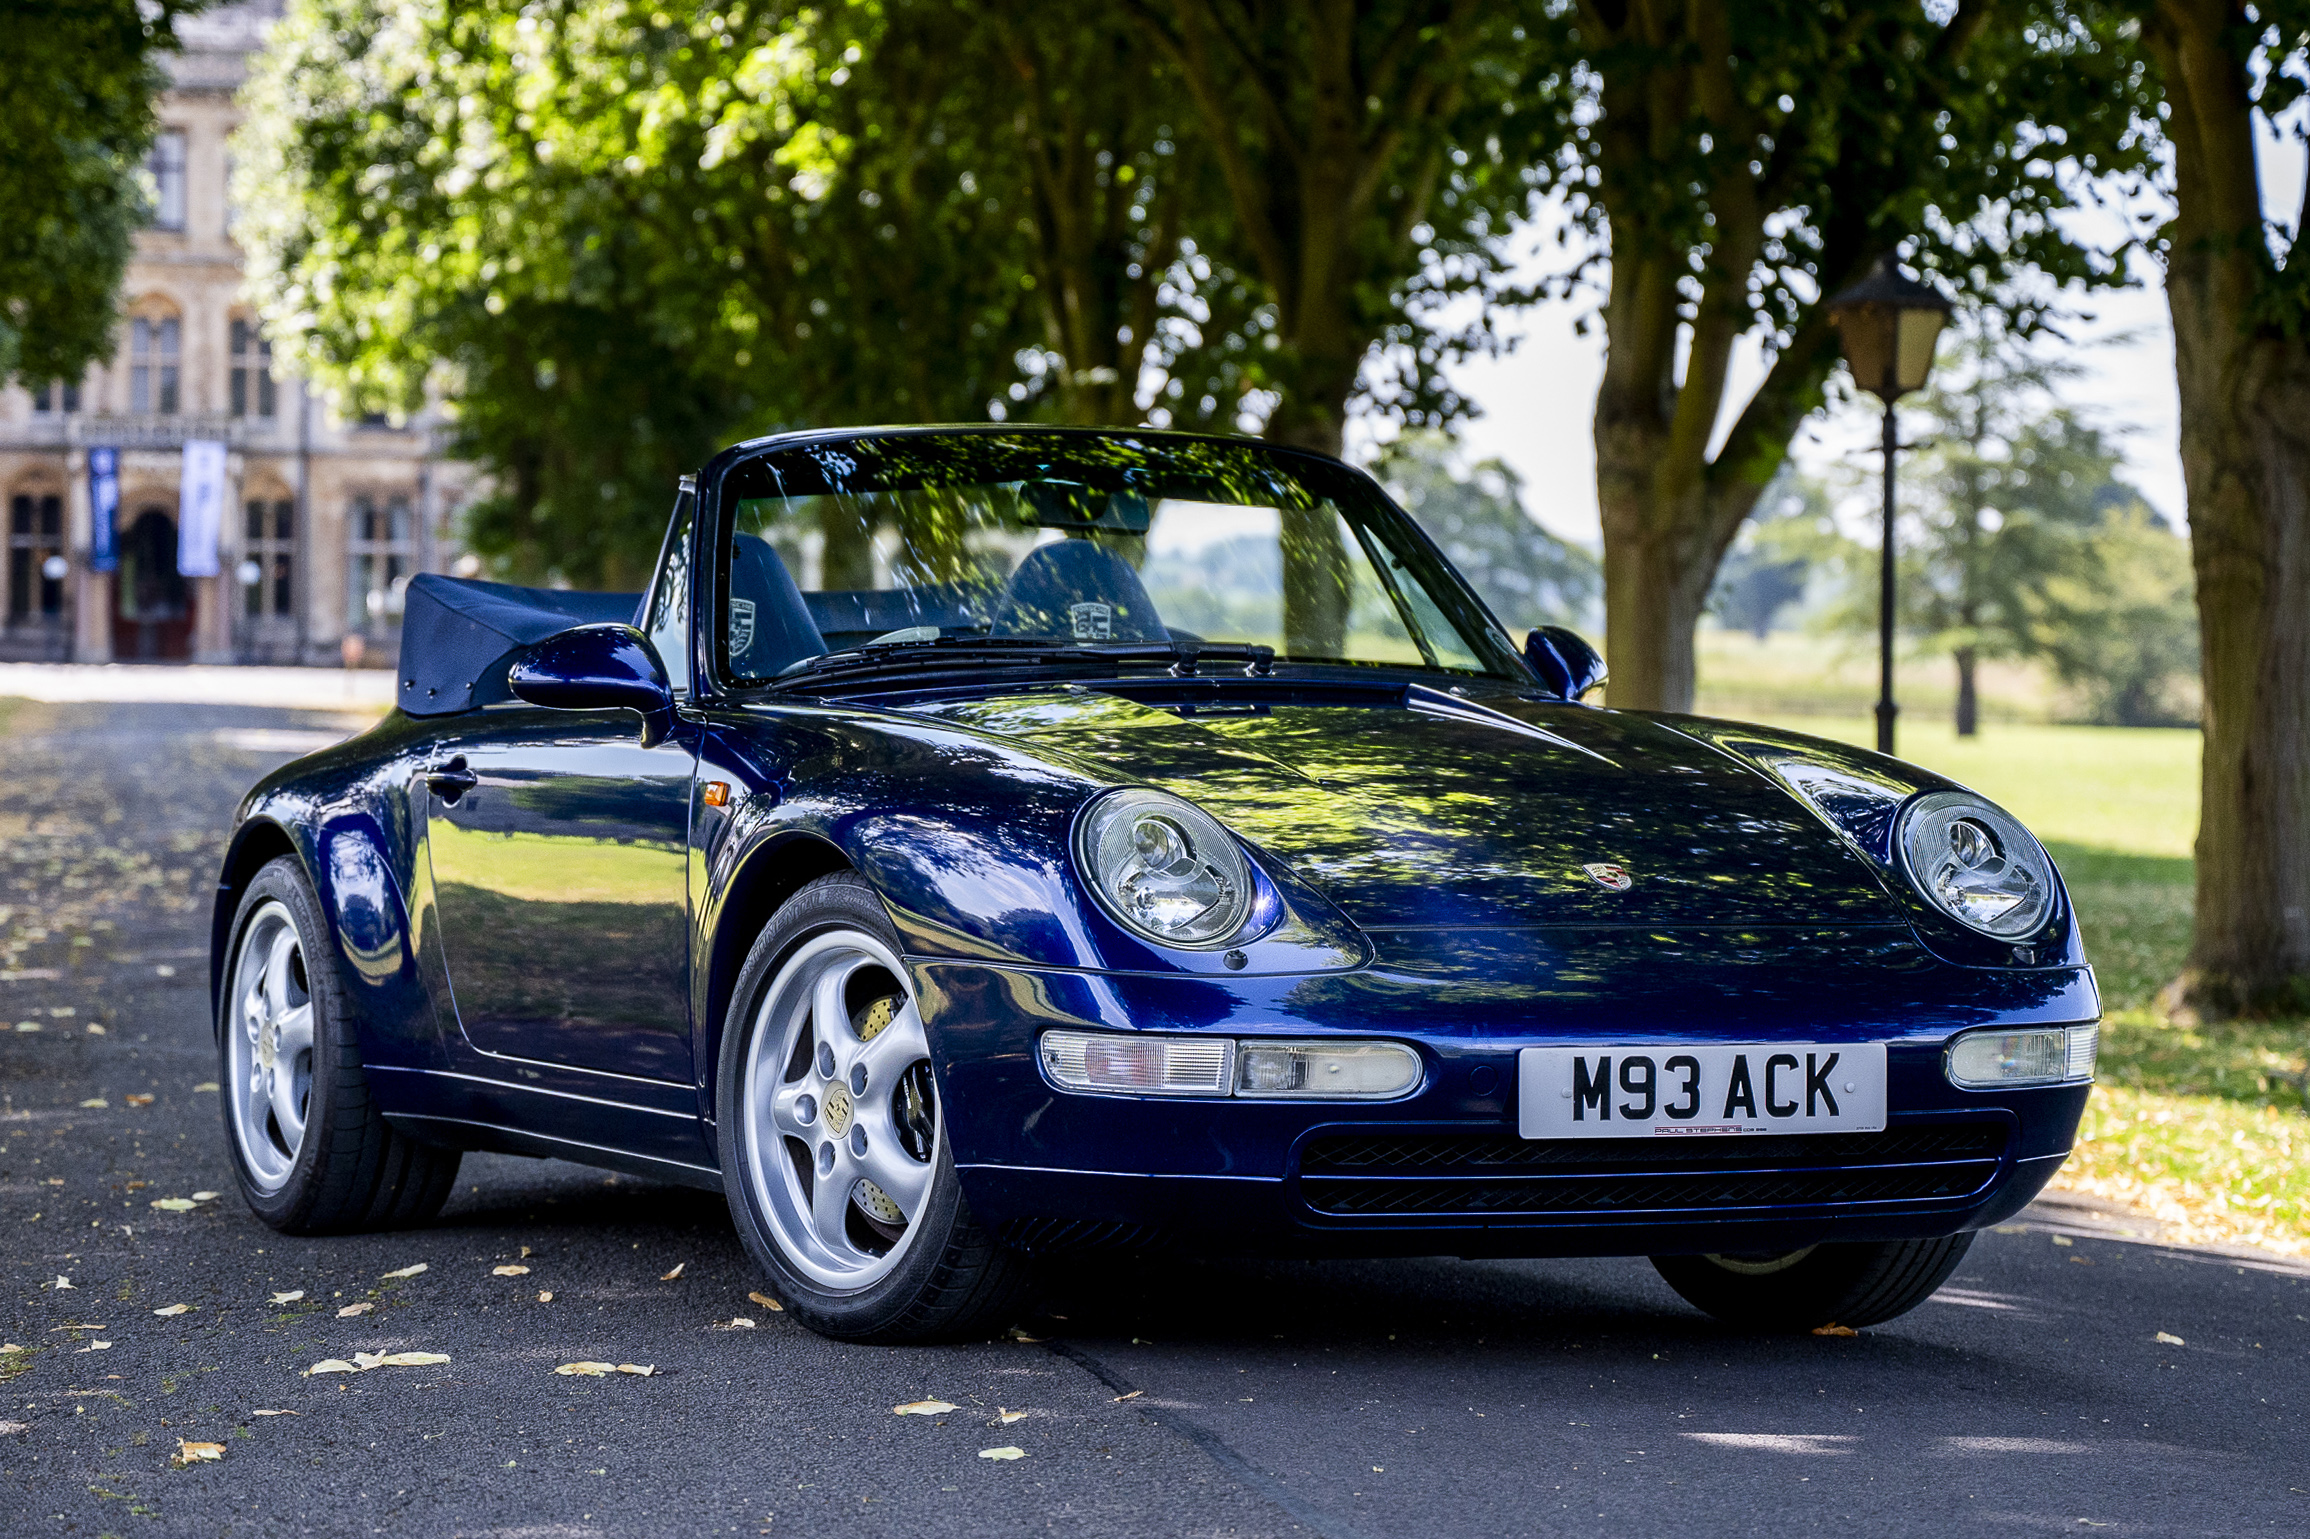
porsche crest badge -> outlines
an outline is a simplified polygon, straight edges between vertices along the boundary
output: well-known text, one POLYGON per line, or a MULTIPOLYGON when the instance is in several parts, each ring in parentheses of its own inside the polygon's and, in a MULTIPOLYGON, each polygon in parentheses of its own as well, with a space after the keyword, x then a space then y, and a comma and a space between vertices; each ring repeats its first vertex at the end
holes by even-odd
POLYGON ((1629 890, 1633 883, 1633 877, 1623 866, 1610 863, 1589 863, 1582 866, 1583 872, 1598 885, 1607 890, 1617 892, 1629 890))

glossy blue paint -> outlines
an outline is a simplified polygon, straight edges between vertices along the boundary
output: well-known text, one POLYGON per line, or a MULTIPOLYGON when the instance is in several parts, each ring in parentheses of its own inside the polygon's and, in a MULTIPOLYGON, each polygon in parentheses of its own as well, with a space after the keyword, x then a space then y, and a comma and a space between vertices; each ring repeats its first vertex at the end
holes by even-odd
MULTIPOLYGON (((678 689, 639 631, 583 626, 506 663, 514 701, 422 720, 402 715, 266 778, 242 805, 217 898, 218 967, 238 893, 266 858, 292 853, 320 893, 378 1101, 401 1127, 441 1143, 561 1156, 708 1186, 716 1179, 712 1075, 731 981, 765 915, 809 875, 848 867, 872 883, 903 938, 967 1195, 981 1217, 1025 1244, 1060 1233, 1281 1252, 1532 1254, 1727 1249, 1944 1233, 1997 1220, 2031 1196, 2070 1146, 2086 1090, 1957 1091, 1939 1069, 1947 1037, 1971 1026, 2096 1020, 2100 1006, 2065 893, 2044 931, 2019 946, 1971 934, 1922 901, 1899 869, 1891 828, 1908 799, 1948 783, 1910 764, 1777 730, 1576 705, 1579 657, 1559 644, 1566 677, 1451 678, 1365 667, 1083 678, 1011 673, 871 680, 813 694, 728 688, 713 673, 724 476, 792 439, 730 450, 703 471, 663 563, 685 586, 650 613, 693 617, 678 689), (1887 1040, 1894 1130, 1954 1130, 1995 1144, 1936 1193, 1704 1212, 1338 1212, 1310 1197, 1309 1152, 1338 1137, 1514 1139, 1515 1052, 1528 1044, 1887 1040), (1242 1036, 1376 1035, 1413 1045, 1427 1069, 1412 1097, 1378 1106, 1137 1099, 1055 1091, 1035 1067, 1035 1038, 1054 1025, 1242 1036), (1190 797, 1242 838, 1273 921, 1234 948, 1171 949, 1128 931, 1089 898, 1069 852, 1073 822, 1096 795, 1129 783, 1190 797), (1592 862, 1622 865, 1635 880, 1612 892, 1583 873, 1592 862), (707 780, 731 789, 719 808, 696 795, 707 780)), ((1712 1168, 1736 1173, 1752 1154, 1725 1144, 1712 1168)))

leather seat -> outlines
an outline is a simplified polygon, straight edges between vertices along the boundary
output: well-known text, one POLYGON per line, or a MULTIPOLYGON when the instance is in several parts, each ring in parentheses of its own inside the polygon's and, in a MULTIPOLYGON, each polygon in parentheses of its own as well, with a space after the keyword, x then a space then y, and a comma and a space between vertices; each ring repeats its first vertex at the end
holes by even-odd
POLYGON ((1020 563, 993 615, 992 634, 998 637, 1049 638, 1089 642, 1160 643, 1170 639, 1137 573, 1119 556, 1089 541, 1072 539, 1036 548, 1020 563))

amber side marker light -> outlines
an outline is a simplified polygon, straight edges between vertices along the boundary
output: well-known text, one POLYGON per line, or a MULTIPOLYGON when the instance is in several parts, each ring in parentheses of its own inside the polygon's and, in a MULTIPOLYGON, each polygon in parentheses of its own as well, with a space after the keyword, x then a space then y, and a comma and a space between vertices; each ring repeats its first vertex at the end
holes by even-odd
POLYGON ((728 783, 717 781, 711 781, 706 783, 703 789, 702 799, 708 807, 724 807, 730 800, 730 787, 728 783))

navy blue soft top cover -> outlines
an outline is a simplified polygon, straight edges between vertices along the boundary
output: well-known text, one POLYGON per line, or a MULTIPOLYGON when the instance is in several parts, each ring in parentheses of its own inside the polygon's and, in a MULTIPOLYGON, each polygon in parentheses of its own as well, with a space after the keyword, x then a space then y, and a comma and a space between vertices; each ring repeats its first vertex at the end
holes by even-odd
POLYGON ((422 573, 412 578, 406 590, 400 649, 398 704, 410 716, 433 716, 463 711, 478 703, 474 693, 494 665, 512 651, 581 624, 606 622, 638 624, 642 595, 536 589, 422 573))

